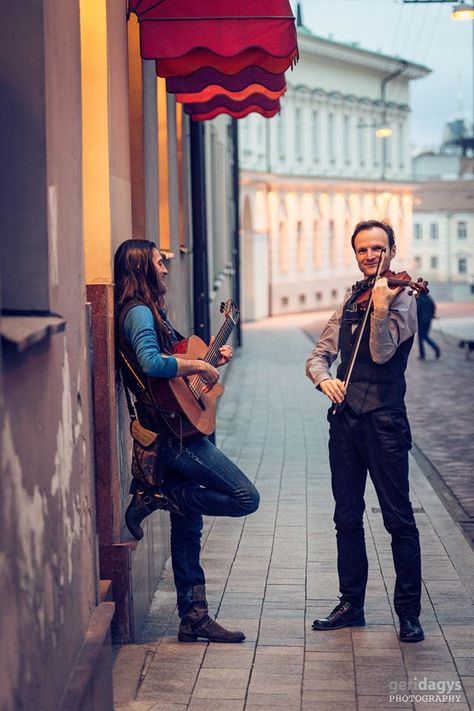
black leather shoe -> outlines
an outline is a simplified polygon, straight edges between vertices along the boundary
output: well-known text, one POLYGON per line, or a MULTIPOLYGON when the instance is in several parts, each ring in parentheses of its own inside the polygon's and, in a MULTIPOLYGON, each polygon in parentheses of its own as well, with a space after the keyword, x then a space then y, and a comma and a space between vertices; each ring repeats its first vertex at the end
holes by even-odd
POLYGON ((413 643, 421 641, 424 639, 424 633, 418 618, 414 617, 408 618, 400 618, 400 630, 399 637, 400 641, 408 643, 413 643))
POLYGON ((363 608, 356 608, 348 602, 342 600, 326 618, 318 619, 314 621, 312 626, 314 630, 332 630, 347 627, 365 626, 365 620, 363 608))
POLYGON ((133 496, 132 500, 126 510, 125 515, 125 522, 132 536, 137 540, 142 540, 144 533, 140 523, 150 514, 159 509, 181 514, 182 513, 176 505, 169 499, 158 491, 153 492, 153 491, 137 491, 133 496))

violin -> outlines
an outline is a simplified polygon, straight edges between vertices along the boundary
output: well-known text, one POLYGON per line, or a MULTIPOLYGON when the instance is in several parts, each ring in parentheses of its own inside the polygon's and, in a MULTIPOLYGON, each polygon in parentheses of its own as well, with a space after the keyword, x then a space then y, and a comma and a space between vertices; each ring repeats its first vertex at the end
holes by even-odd
MULTIPOLYGON (((409 274, 405 271, 397 273, 387 270, 379 276, 386 278, 388 283, 389 288, 394 289, 400 286, 410 288, 409 295, 416 293, 417 296, 422 293, 429 293, 428 282, 421 277, 415 282, 409 274)), ((369 304, 373 288, 376 278, 372 277, 370 286, 357 297, 356 304, 360 310, 366 310, 369 304)))

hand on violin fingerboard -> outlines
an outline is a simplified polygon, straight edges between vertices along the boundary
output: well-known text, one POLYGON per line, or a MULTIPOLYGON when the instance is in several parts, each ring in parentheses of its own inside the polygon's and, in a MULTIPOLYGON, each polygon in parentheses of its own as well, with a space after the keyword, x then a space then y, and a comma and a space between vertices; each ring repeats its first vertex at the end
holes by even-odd
POLYGON ((372 289, 372 301, 374 309, 374 315, 378 318, 384 318, 389 312, 390 305, 394 299, 401 291, 404 287, 400 286, 393 288, 389 288, 388 282, 385 277, 380 277, 375 283, 372 289))
POLYGON ((342 403, 345 398, 346 389, 343 381, 336 378, 332 379, 326 379, 319 383, 319 386, 322 392, 335 404, 342 403))

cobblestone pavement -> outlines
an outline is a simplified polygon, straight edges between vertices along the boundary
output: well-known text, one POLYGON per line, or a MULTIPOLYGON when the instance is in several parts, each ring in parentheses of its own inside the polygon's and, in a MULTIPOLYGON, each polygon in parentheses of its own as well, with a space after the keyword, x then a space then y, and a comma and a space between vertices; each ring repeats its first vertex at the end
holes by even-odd
POLYGON ((244 630, 248 639, 241 645, 180 644, 175 640, 178 623, 171 572, 167 569, 157 592, 139 644, 121 647, 114 666, 116 711, 276 711, 357 711, 405 708, 420 710, 467 711, 474 702, 474 554, 415 461, 411 459, 412 495, 422 540, 424 579, 422 618, 427 640, 411 646, 398 642, 392 600, 394 577, 390 545, 371 484, 367 494, 366 534, 370 568, 366 612, 368 626, 326 633, 311 631, 313 617, 327 613, 336 603, 335 539, 332 520, 333 506, 328 469, 326 403, 304 376, 304 363, 311 346, 302 329, 304 318, 278 318, 244 328, 245 346, 232 364, 219 414, 218 443, 256 483, 262 496, 260 511, 245 519, 207 519, 203 555, 211 611, 223 624, 244 630), (426 695, 448 690, 460 697, 439 703, 426 700, 426 695), (413 689, 410 700, 405 702, 407 684, 413 689))

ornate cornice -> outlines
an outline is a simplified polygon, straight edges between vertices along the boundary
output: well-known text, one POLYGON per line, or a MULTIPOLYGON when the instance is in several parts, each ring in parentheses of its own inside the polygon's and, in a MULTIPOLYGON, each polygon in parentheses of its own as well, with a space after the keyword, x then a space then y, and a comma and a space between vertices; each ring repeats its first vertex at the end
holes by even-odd
MULTIPOLYGON (((383 104, 380 98, 374 99, 364 96, 357 96, 353 94, 344 94, 338 91, 327 91, 319 87, 311 88, 306 85, 301 84, 295 85, 289 83, 287 93, 285 99, 286 103, 290 99, 301 99, 305 101, 317 100, 324 101, 325 104, 340 105, 358 105, 362 108, 368 107, 382 110, 383 104)), ((386 109, 390 111, 406 114, 410 112, 410 108, 406 103, 400 104, 390 101, 386 105, 386 109)))
POLYGON ((307 176, 285 175, 245 170, 241 170, 241 185, 247 187, 251 186, 255 189, 262 189, 267 188, 271 190, 285 189, 292 191, 311 191, 311 192, 332 190, 339 191, 356 192, 361 191, 377 193, 391 192, 411 195, 417 184, 415 181, 405 180, 400 181, 392 180, 380 181, 380 179, 331 178, 307 176))
POLYGON ((374 69, 383 73, 388 74, 399 68, 401 64, 406 65, 402 77, 410 80, 426 77, 432 70, 422 65, 361 48, 356 45, 345 44, 313 35, 311 36, 298 34, 298 42, 300 53, 300 60, 305 52, 317 56, 321 56, 354 65, 374 69))

